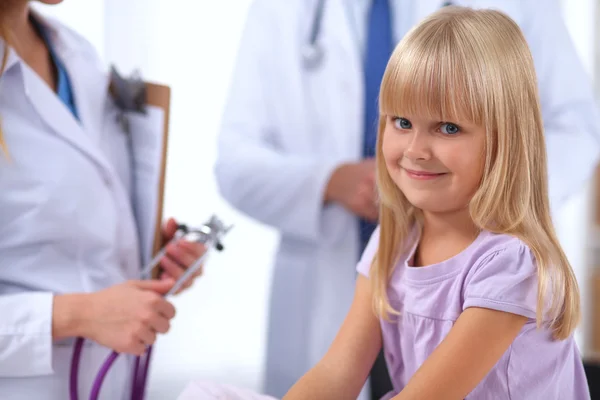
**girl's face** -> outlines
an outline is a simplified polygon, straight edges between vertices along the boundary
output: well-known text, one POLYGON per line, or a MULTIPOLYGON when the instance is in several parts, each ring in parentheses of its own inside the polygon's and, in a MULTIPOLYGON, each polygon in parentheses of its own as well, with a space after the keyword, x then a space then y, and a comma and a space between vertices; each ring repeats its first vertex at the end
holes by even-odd
POLYGON ((474 124, 456 121, 452 122, 432 120, 418 115, 404 115, 395 117, 387 116, 382 139, 382 152, 389 175, 411 204, 425 212, 440 213, 454 212, 466 208, 479 185, 482 177, 484 161, 485 129, 474 124))

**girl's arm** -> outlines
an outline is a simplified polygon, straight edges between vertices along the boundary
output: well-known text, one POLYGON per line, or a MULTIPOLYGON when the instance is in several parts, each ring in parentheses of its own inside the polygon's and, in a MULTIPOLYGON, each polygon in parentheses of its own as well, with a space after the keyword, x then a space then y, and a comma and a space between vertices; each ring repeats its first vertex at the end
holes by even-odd
POLYGON ((327 353, 320 362, 301 378, 284 397, 284 400, 304 399, 319 400, 340 399, 356 399, 360 392, 366 380, 382 344, 380 323, 373 310, 371 290, 368 278, 359 274, 356 286, 354 299, 349 312, 341 328, 327 353))
POLYGON ((391 400, 462 400, 470 393, 489 372, 506 351, 517 336, 526 322, 526 317, 501 311, 474 307, 467 309, 461 314, 456 323, 444 340, 417 371, 400 394, 391 400))

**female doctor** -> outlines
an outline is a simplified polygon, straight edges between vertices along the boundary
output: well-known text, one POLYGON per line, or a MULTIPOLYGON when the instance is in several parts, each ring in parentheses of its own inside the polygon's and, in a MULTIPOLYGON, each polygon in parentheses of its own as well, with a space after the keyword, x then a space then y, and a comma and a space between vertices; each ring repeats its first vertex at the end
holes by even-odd
MULTIPOLYGON (((108 76, 101 67, 93 48, 74 32, 33 12, 27 0, 3 0, 0 4, 0 54, 4 55, 0 85, 1 151, 0 156, 0 356, 0 396, 4 399, 68 399, 70 361, 75 337, 87 338, 80 365, 80 398, 87 398, 98 369, 111 350, 140 355, 146 346, 154 343, 157 334, 167 332, 176 310, 160 294, 166 293, 185 268, 205 250, 202 246, 183 242, 174 243, 161 261, 165 280, 135 281, 141 271, 138 233, 131 200, 132 180, 126 134, 116 120, 117 110, 108 93, 108 76)), ((103 385, 101 393, 103 399, 126 399, 129 393, 131 358, 123 356, 118 359, 103 385)), ((165 239, 172 237, 176 228, 175 220, 170 220, 164 230, 165 239)), ((50 5, 61 0, 43 0, 50 5)))
MULTIPOLYGON (((238 209, 261 222, 276 228, 282 234, 273 276, 267 347, 266 393, 280 397, 325 354, 350 305, 355 285, 355 265, 368 234, 358 228, 377 218, 373 160, 378 82, 394 45, 410 28, 427 15, 448 4, 501 9, 519 23, 531 48, 537 70, 548 148, 550 191, 554 211, 591 177, 599 156, 600 124, 591 88, 562 19, 558 0, 540 2, 536 0, 466 0, 450 2, 435 0, 255 0, 250 8, 222 126, 216 172, 221 194, 238 209)), ((385 376, 375 373, 372 384, 385 376)), ((376 391, 383 395, 387 387, 376 391)))

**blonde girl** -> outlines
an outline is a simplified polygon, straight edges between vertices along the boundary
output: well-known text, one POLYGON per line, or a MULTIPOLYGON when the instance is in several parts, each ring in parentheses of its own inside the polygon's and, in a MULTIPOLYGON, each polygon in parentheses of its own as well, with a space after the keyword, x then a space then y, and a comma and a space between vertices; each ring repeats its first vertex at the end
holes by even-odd
POLYGON ((394 389, 385 399, 403 400, 478 399, 590 399, 582 362, 572 334, 580 317, 578 287, 572 270, 558 242, 550 219, 544 134, 534 66, 528 46, 517 24, 500 11, 447 7, 427 18, 407 35, 396 48, 387 67, 380 92, 380 118, 377 151, 377 178, 380 195, 380 226, 374 234, 358 265, 359 274, 352 308, 326 356, 291 389, 284 399, 356 399, 378 352, 383 346, 394 389))

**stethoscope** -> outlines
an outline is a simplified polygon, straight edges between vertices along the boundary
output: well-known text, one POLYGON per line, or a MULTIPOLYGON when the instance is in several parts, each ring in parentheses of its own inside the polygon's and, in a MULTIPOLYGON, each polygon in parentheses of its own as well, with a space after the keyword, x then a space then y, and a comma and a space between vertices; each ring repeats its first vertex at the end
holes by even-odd
MULTIPOLYGON (((226 226, 216 216, 212 216, 207 222, 200 227, 195 229, 180 224, 173 239, 165 245, 143 269, 141 275, 143 279, 149 279, 154 269, 165 254, 168 244, 181 239, 204 244, 207 250, 197 259, 175 283, 165 297, 169 296, 177 292, 187 280, 195 274, 203 265, 212 247, 221 252, 223 248, 221 240, 232 226, 226 226)), ((148 346, 144 355, 135 358, 134 364, 131 400, 143 400, 145 392, 147 378, 152 350, 152 346, 148 346)), ((70 400, 78 400, 78 376, 80 360, 84 342, 84 338, 77 338, 74 347, 72 358, 70 374, 70 400)), ((118 353, 113 351, 105 361, 98 372, 91 389, 90 400, 97 400, 103 383, 107 374, 119 355, 118 353)))
MULTIPOLYGON (((316 6, 312 20, 308 39, 302 49, 302 58, 305 69, 312 70, 321 65, 325 55, 324 50, 319 41, 322 28, 322 23, 326 4, 326 0, 317 0, 316 6)), ((444 1, 441 7, 444 7, 453 5, 453 1, 444 1)))

